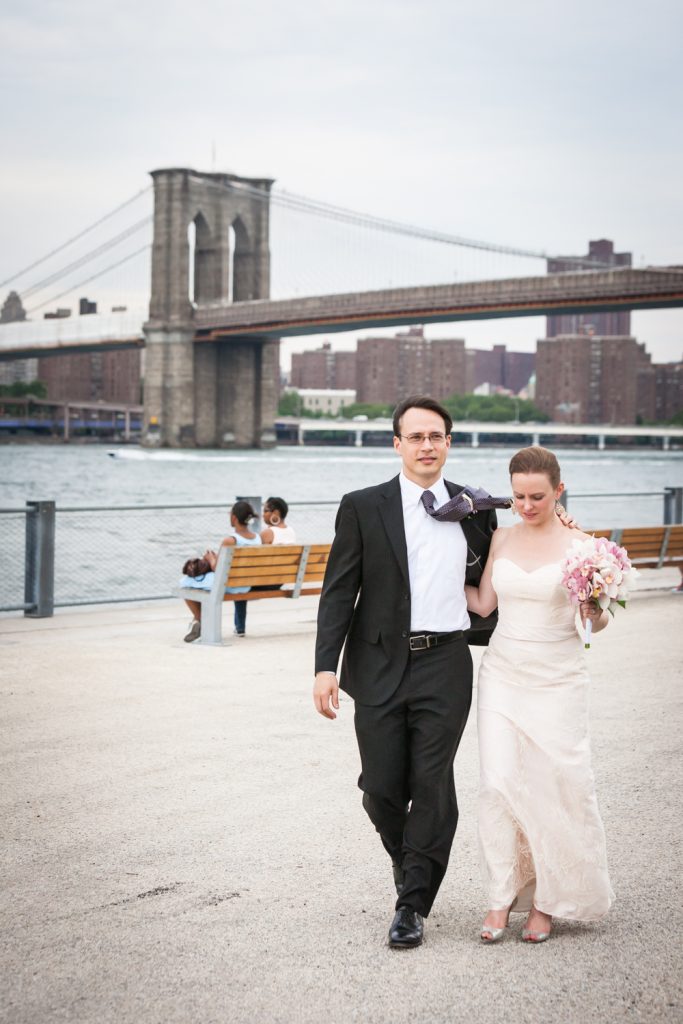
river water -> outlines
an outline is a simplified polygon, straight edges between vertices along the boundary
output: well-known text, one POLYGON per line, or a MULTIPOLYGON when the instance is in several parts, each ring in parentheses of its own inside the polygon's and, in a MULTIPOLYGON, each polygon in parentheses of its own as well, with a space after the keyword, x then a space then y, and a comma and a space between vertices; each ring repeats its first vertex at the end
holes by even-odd
MULTIPOLYGON (((291 502, 337 501, 347 491, 386 480, 399 470, 399 461, 392 448, 282 447, 267 451, 147 451, 137 448, 110 449, 97 445, 21 445, 0 446, 0 506, 21 505, 27 500, 52 499, 63 506, 161 505, 187 503, 229 503, 237 494, 279 494, 291 502), (120 457, 112 458, 108 452, 115 451, 120 457)), ((649 448, 636 451, 557 450, 569 495, 585 492, 661 491, 665 486, 683 486, 683 452, 667 452, 649 448)), ((453 448, 449 456, 446 476, 455 481, 484 486, 492 492, 506 494, 509 489, 507 467, 513 448, 453 448)), ((661 521, 661 498, 638 500, 573 501, 574 508, 592 521, 594 516, 614 515, 623 505, 631 525, 661 521)))
MULTIPOLYGON (((332 538, 336 503, 345 492, 387 480, 399 471, 399 460, 392 448, 283 447, 268 451, 146 451, 133 447, 113 450, 97 445, 0 445, 0 508, 22 509, 27 500, 54 500, 57 504, 55 587, 58 604, 71 603, 84 594, 106 598, 155 597, 172 589, 184 559, 215 545, 228 530, 227 509, 237 495, 281 495, 293 506, 289 518, 302 542, 325 541, 332 538), (149 506, 186 505, 182 510, 151 510, 149 506), (139 512, 116 512, 117 506, 138 506, 139 512), (192 506, 218 504, 218 509, 193 509, 192 506), (110 511, 86 512, 97 505, 110 511)), ((634 452, 560 449, 558 455, 569 496, 569 508, 584 528, 660 524, 663 520, 663 488, 683 485, 683 452, 669 452, 648 448, 634 452), (649 492, 649 496, 580 498, 583 493, 649 492)), ((495 494, 509 494, 507 467, 513 448, 452 448, 445 476, 457 482, 483 486, 495 494)), ((0 514, 0 608, 12 606, 23 600, 24 514, 0 514)), ((501 514, 501 524, 509 521, 510 513, 501 514)))

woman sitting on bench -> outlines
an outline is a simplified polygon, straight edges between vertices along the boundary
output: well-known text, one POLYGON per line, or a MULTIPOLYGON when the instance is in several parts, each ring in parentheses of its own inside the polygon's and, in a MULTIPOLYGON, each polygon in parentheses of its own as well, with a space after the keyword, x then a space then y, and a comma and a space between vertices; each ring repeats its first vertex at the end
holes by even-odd
POLYGON ((285 522, 288 512, 288 506, 284 499, 279 497, 270 497, 265 500, 263 511, 263 520, 267 526, 260 533, 262 544, 283 545, 297 544, 295 530, 285 522))
MULTIPOLYGON (((248 502, 240 500, 233 505, 230 516, 232 534, 222 540, 221 546, 256 546, 262 543, 261 537, 249 529, 249 524, 256 518, 254 510, 248 502)), ((208 549, 204 555, 210 570, 205 575, 197 577, 184 576, 181 586, 185 587, 206 590, 211 590, 213 582, 213 575, 217 562, 217 552, 208 549)), ((189 599, 184 600, 192 614, 193 618, 190 628, 183 640, 188 643, 197 640, 201 633, 201 603, 189 599)), ((247 601, 234 601, 234 631, 236 636, 245 637, 247 601)), ((250 586, 226 588, 227 593, 245 593, 251 590, 250 586)))

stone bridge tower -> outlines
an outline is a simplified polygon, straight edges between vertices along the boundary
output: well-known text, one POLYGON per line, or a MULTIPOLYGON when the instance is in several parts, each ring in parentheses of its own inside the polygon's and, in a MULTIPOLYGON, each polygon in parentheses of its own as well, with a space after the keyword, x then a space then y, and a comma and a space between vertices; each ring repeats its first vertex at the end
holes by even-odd
POLYGON ((270 283, 269 219, 271 179, 244 178, 233 175, 172 168, 153 171, 155 203, 151 294, 149 320, 145 325, 146 349, 144 398, 145 408, 144 444, 174 447, 263 447, 274 443, 273 427, 279 392, 279 340, 270 338, 229 338, 195 343, 194 310, 199 303, 268 299, 270 283))

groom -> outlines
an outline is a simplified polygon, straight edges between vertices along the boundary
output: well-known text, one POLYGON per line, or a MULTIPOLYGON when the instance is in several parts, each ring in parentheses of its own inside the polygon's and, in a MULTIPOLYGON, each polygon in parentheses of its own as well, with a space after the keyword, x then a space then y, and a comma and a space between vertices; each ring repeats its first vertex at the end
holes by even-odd
POLYGON ((445 873, 458 819, 458 811, 452 766, 469 712, 472 690, 472 662, 468 644, 486 644, 496 621, 467 614, 464 584, 479 585, 496 522, 495 511, 476 511, 460 522, 439 523, 432 514, 464 490, 462 486, 444 481, 442 472, 450 445, 451 419, 446 409, 430 397, 414 396, 403 401, 394 411, 394 447, 403 462, 400 474, 389 482, 347 494, 342 500, 319 606, 314 700, 317 711, 328 719, 336 718, 339 685, 355 700, 355 725, 362 770, 359 780, 364 806, 391 858, 398 900, 388 936, 390 947, 417 947, 423 940, 423 918, 428 916, 445 873), (345 644, 339 684, 336 675, 339 658, 345 644))

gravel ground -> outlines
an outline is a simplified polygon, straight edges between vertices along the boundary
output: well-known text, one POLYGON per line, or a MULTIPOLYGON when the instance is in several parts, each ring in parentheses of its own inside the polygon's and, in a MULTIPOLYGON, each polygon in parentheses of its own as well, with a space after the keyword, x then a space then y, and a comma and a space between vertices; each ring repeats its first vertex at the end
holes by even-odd
POLYGON ((384 944, 393 906, 390 864, 361 808, 351 702, 344 698, 338 722, 328 723, 314 713, 310 696, 315 599, 250 604, 247 638, 219 649, 182 643, 187 618, 178 602, 62 611, 51 620, 0 619, 2 726, 2 800, 4 847, 0 1020, 17 1024, 63 1021, 125 1024, 234 1022, 300 1024, 487 1022, 681 1021, 681 877, 680 816, 683 597, 662 589, 638 594, 587 654, 593 675, 592 715, 593 759, 617 904, 606 920, 589 926, 558 922, 551 942, 537 948, 520 943, 521 917, 500 945, 482 948, 477 937, 486 902, 478 876, 475 832, 477 771, 475 719, 472 715, 455 764, 461 818, 451 864, 419 950, 391 951, 384 944))

